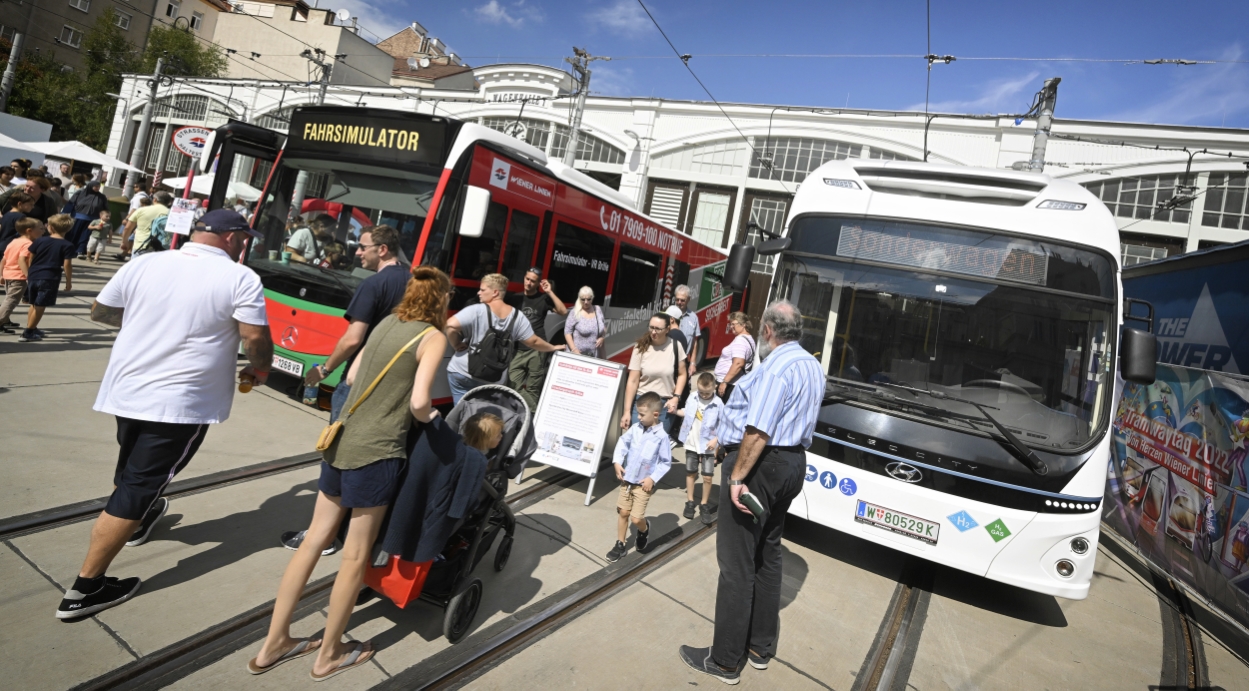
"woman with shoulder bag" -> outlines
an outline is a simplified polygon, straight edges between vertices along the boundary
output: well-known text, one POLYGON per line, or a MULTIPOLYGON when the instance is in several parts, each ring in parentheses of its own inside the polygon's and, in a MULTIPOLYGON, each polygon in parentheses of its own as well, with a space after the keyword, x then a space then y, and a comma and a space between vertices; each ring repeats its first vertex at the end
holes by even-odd
POLYGON ((669 429, 669 415, 674 419, 680 395, 685 386, 687 378, 686 368, 682 365, 686 360, 686 353, 679 343, 669 337, 669 315, 659 311, 653 315, 648 324, 648 331, 636 342, 631 354, 626 385, 625 412, 620 421, 621 430, 626 430, 638 420, 635 405, 637 397, 650 392, 658 394, 665 404, 661 409, 660 423, 663 429, 669 429))
POLYGON ((589 286, 584 286, 579 290, 577 305, 570 311, 566 320, 565 331, 570 352, 597 358, 604 358, 606 326, 601 307, 593 304, 594 292, 589 286))
POLYGON ((369 642, 346 642, 342 640, 363 579, 371 549, 395 492, 407 457, 405 441, 413 422, 427 423, 439 413, 432 407, 431 390, 447 346, 443 329, 452 283, 438 268, 415 267, 401 304, 374 329, 348 372, 346 381, 353 386, 342 417, 326 429, 318 446, 324 455, 313 517, 304 540, 285 571, 277 596, 268 635, 256 657, 247 664, 249 673, 259 674, 292 659, 319 651, 310 672, 317 682, 367 663, 375 653, 369 642), (291 638, 290 629, 293 612, 323 549, 331 545, 343 516, 350 510, 351 516, 340 567, 331 594, 323 640, 291 638))
POLYGON ((724 348, 713 371, 718 384, 717 393, 726 404, 734 386, 741 377, 752 369, 755 355, 756 343, 751 333, 753 326, 750 317, 743 312, 732 312, 729 317, 729 324, 735 336, 729 345, 724 348))

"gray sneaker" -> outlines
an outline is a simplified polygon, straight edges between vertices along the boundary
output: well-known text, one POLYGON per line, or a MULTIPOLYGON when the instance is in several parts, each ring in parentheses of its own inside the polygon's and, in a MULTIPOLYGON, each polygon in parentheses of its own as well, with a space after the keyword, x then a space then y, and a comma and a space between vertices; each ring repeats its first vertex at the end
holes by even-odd
POLYGON ((607 553, 606 557, 609 562, 615 562, 622 558, 627 553, 627 549, 624 543, 620 541, 616 541, 614 547, 607 553))

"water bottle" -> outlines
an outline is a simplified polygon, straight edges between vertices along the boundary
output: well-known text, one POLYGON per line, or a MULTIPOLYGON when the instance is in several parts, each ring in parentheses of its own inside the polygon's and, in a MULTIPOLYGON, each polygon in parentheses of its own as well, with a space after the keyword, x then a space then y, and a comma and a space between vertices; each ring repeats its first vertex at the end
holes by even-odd
MULTIPOLYGON (((319 386, 315 385, 313 386, 305 386, 303 389, 303 404, 313 406, 317 405, 319 392, 319 386)), ((312 363, 311 367, 316 368, 320 366, 319 363, 312 363)))

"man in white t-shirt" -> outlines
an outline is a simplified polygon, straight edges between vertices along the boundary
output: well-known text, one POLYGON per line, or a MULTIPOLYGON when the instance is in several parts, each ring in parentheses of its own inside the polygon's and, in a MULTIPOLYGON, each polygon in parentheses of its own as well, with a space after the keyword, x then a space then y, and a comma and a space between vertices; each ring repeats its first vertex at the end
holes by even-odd
POLYGON ((253 271, 237 262, 248 235, 258 236, 236 212, 218 209, 201 217, 183 249, 139 256, 121 268, 100 292, 91 308, 92 319, 120 329, 93 409, 116 416, 121 451, 113 479, 114 491, 93 528, 90 546, 80 573, 56 612, 57 619, 79 618, 125 602, 140 588, 140 578, 106 578, 105 571, 124 545, 143 545, 170 504, 161 495, 175 475, 186 466, 203 441, 208 425, 225 421, 231 410, 238 345, 241 338, 250 364, 242 372, 262 384, 268 377, 273 351, 261 281, 253 271))

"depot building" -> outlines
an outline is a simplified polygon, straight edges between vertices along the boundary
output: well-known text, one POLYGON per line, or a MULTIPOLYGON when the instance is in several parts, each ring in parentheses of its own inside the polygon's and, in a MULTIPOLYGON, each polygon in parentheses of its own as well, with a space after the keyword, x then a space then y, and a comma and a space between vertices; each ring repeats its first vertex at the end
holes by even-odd
MULTIPOLYGON (((732 242, 756 239, 750 224, 779 233, 795 191, 811 170, 833 159, 924 160, 957 165, 1007 169, 1031 158, 1035 121, 1003 117, 927 116, 914 112, 835 108, 819 109, 763 104, 723 104, 733 123, 711 102, 593 96, 587 99, 576 149, 576 167, 634 199, 639 209, 673 228, 726 250, 732 242)), ((1246 160, 1200 154, 1191 157, 1183 149, 1249 154, 1249 130, 1057 119, 1047 149, 1044 173, 1080 183, 1102 199, 1118 221, 1125 266, 1249 238, 1246 160), (1195 188, 1193 201, 1159 209, 1186 182, 1195 188)), ((507 64, 471 69, 472 79, 422 78, 420 67, 396 68, 387 85, 329 84, 325 105, 380 108, 454 117, 500 130, 562 159, 569 145, 574 83, 569 74, 543 65, 507 64)), ((214 128, 234 119, 285 132, 292 109, 317 102, 318 84, 250 79, 180 79, 158 90, 143 168, 153 174, 163 154, 166 178, 185 174, 190 159, 171 147, 159 146, 168 133, 185 124, 214 128)), ((111 132, 108 154, 129 161, 150 90, 144 75, 127 76, 111 132)), ((265 170, 239 170, 234 173, 261 187, 265 170)), ((770 273, 769 258, 762 258, 755 270, 770 273)), ((315 196, 316 180, 310 181, 309 196, 315 196)))

